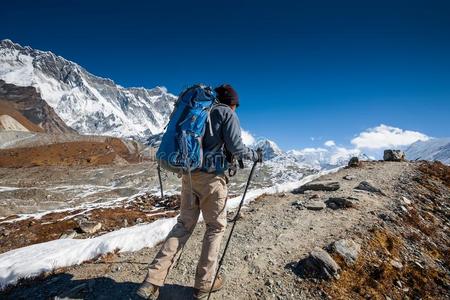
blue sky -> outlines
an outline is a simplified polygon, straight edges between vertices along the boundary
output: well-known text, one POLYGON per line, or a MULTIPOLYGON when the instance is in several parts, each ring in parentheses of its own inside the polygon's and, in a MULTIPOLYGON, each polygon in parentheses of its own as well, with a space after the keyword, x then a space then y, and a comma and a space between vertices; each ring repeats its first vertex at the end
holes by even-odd
POLYGON ((256 136, 274 139, 284 149, 321 146, 326 140, 335 140, 338 145, 348 146, 357 133, 382 124, 420 132, 437 137, 450 136, 450 1, 444 1, 157 1, 65 1, 9 1, 3 4, 0 14, 0 39, 8 38, 21 44, 44 50, 50 50, 81 65, 94 74, 112 79, 123 86, 165 86, 175 94, 196 81, 214 85, 225 82, 235 86, 241 98, 240 115, 242 126, 256 136))

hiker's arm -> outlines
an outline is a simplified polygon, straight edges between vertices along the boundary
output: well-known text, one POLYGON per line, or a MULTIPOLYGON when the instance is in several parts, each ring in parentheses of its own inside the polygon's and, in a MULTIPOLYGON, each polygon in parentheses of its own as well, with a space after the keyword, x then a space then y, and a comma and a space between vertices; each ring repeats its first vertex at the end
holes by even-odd
POLYGON ((228 151, 238 158, 251 160, 254 161, 258 161, 258 155, 256 151, 245 146, 242 141, 241 133, 241 129, 239 120, 234 113, 229 113, 224 121, 224 125, 222 128, 222 132, 225 145, 228 151))

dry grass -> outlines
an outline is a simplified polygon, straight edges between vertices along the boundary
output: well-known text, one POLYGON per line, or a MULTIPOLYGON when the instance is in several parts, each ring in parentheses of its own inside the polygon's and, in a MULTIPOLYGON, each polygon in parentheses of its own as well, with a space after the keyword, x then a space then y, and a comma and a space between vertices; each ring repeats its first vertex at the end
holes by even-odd
POLYGON ((342 260, 336 256, 336 260, 343 269, 340 279, 325 284, 324 289, 332 299, 377 299, 384 300, 388 297, 394 299, 450 299, 450 233, 448 229, 448 210, 450 198, 449 182, 450 174, 450 167, 436 162, 432 163, 421 163, 418 167, 418 173, 413 178, 412 184, 402 187, 411 197, 413 204, 408 207, 408 212, 399 211, 392 223, 382 223, 382 226, 374 226, 365 237, 360 256, 354 266, 346 266, 342 260), (401 262, 403 267, 399 269, 392 265, 392 259, 401 262))
POLYGON ((54 144, 31 147, 8 149, 4 149, 0 150, 0 167, 15 168, 41 166, 72 166, 76 165, 87 166, 95 166, 115 163, 118 157, 124 159, 128 162, 138 162, 139 159, 136 153, 131 153, 122 141, 117 138, 109 138, 104 142, 97 142, 85 141, 58 143, 54 144))

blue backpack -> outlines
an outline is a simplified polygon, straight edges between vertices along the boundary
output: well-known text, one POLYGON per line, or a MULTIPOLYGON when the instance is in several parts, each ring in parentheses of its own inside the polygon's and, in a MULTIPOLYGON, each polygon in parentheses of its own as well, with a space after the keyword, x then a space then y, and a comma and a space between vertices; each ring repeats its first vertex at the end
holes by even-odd
POLYGON ((212 108, 217 102, 213 90, 209 87, 202 85, 194 85, 180 94, 176 103, 160 145, 155 157, 159 163, 158 172, 160 167, 173 172, 186 174, 202 167, 203 160, 202 141, 206 128, 206 124, 212 108))

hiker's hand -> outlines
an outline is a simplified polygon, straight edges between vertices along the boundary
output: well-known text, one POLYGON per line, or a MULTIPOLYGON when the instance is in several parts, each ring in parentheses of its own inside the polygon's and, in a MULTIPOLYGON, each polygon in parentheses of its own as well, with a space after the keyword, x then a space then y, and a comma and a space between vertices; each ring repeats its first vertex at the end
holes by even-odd
POLYGON ((258 163, 262 163, 263 161, 263 150, 260 148, 259 147, 256 151, 258 156, 258 160, 257 161, 258 163))

